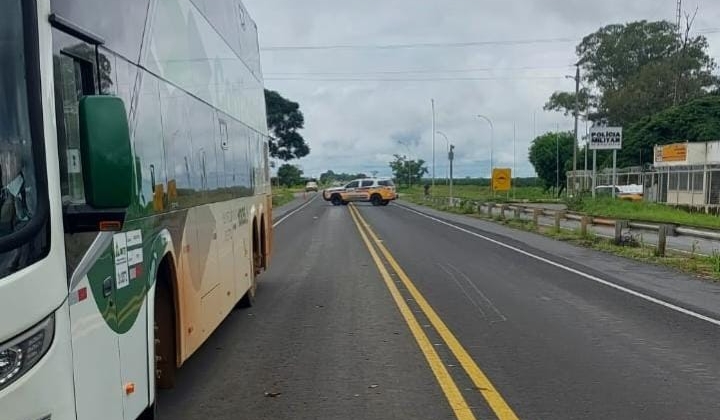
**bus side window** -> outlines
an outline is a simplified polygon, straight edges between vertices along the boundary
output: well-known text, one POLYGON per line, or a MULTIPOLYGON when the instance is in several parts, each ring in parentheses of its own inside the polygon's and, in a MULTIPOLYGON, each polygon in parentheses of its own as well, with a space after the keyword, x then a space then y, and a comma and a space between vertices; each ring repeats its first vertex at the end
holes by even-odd
POLYGON ((97 90, 95 57, 96 59, 96 48, 77 40, 57 30, 53 30, 54 42, 54 68, 58 148, 60 164, 60 176, 63 204, 83 204, 85 200, 80 151, 79 118, 79 101, 83 96, 96 94, 97 90))

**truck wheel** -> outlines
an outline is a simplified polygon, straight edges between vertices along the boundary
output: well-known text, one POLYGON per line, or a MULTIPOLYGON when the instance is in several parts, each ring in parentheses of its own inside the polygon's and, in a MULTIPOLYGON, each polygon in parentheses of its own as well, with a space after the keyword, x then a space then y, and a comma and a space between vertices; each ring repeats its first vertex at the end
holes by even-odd
POLYGON ((336 194, 332 196, 330 201, 334 206, 338 206, 342 204, 344 202, 338 194, 336 194))
POLYGON ((373 194, 371 197, 371 203, 373 206, 377 206, 382 205, 382 201, 383 201, 381 196, 377 194, 373 194))

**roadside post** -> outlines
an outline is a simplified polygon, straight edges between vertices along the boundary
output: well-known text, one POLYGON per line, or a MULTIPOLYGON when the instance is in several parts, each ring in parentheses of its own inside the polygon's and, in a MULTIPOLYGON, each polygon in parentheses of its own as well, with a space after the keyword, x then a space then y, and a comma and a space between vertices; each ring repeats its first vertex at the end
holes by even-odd
POLYGON ((590 223, 590 219, 589 216, 583 216, 582 215, 580 228, 581 232, 581 237, 585 239, 588 235, 588 224, 590 223))
POLYGON ((555 233, 559 233, 561 228, 561 221, 563 217, 563 213, 560 211, 556 211, 554 215, 554 225, 555 233))
POLYGON ((615 221, 614 244, 617 245, 622 245, 623 241, 622 232, 623 234, 623 229, 627 228, 628 226, 628 221, 626 220, 617 220, 615 221))
POLYGON ((542 209, 538 208, 534 208, 533 211, 533 224, 535 229, 538 229, 539 227, 539 217, 540 217, 542 213, 542 209))
POLYGON ((656 252, 656 256, 663 257, 665 256, 666 252, 668 226, 663 224, 659 226, 658 235, 658 240, 656 252))

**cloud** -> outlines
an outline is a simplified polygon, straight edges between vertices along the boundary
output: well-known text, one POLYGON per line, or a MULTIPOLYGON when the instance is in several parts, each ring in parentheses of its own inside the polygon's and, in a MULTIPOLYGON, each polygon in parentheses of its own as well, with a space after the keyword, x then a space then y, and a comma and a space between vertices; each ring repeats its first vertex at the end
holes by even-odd
MULTIPOLYGON (((436 128, 443 131, 455 146, 457 176, 488 176, 490 167, 491 133, 488 124, 476 116, 483 113, 493 120, 492 154, 496 166, 515 167, 517 175, 528 176, 535 174, 526 157, 533 134, 556 130, 573 130, 573 120, 560 114, 541 111, 546 100, 555 90, 572 90, 575 84, 563 76, 573 73, 574 48, 580 38, 604 25, 642 19, 674 19, 676 0, 607 0, 601 3, 576 0, 514 0, 492 1, 448 0, 339 1, 333 0, 242 0, 258 25, 261 46, 324 45, 376 45, 444 42, 542 40, 564 38, 568 40, 525 44, 496 44, 446 48, 301 50, 297 51, 260 51, 267 86, 300 103, 307 122, 303 133, 313 149, 311 155, 297 162, 308 174, 318 175, 328 169, 346 172, 378 170, 380 175, 389 175, 388 163, 394 153, 407 154, 432 162, 432 124, 430 99, 436 99, 436 128), (440 78, 477 80, 431 80, 440 78)), ((720 4, 715 0, 684 0, 683 5, 688 11, 700 6, 695 28, 717 28, 720 21, 720 4)), ((447 167, 446 140, 437 134, 435 141, 436 176, 444 176, 447 167)), ((708 34, 712 55, 720 58, 720 33, 708 34)))

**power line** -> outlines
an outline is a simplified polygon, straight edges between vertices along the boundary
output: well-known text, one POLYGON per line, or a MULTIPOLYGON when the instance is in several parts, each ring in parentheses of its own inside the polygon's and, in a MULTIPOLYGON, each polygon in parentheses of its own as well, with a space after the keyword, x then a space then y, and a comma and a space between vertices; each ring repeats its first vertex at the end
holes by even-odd
POLYGON ((523 77, 447 77, 425 78, 327 78, 305 77, 266 77, 265 80, 280 81, 305 81, 328 82, 431 82, 454 81, 488 81, 511 80, 553 80, 564 79, 564 76, 533 76, 523 77))
MULTIPOLYGON (((264 46, 259 47, 261 51, 301 51, 324 50, 388 50, 422 48, 456 48, 486 46, 507 46, 560 43, 579 42, 583 38, 573 37, 559 37, 555 38, 540 38, 530 39, 508 40, 473 41, 459 42, 431 42, 409 43, 385 44, 339 44, 317 45, 286 45, 264 46)), ((720 28, 716 27, 704 28, 693 31, 699 34, 709 34, 720 33, 720 28)))
POLYGON ((449 73, 470 73, 475 72, 498 71, 502 72, 506 71, 539 70, 551 70, 571 68, 572 65, 564 66, 533 66, 511 67, 502 68, 498 67, 473 68, 463 69, 439 69, 435 70, 431 69, 405 70, 372 71, 360 72, 356 71, 352 72, 270 72, 264 74, 267 76, 348 76, 371 75, 395 75, 424 74, 449 73))
POLYGON ((340 49, 361 50, 387 50, 400 49, 423 48, 455 48, 479 46, 498 45, 510 46, 511 45, 524 45, 550 43, 575 42, 578 38, 548 38, 546 39, 506 40, 482 41, 456 42, 437 42, 415 43, 381 44, 347 44, 325 45, 303 45, 281 46, 271 46, 261 47, 260 50, 265 51, 311 50, 336 50, 340 49))

